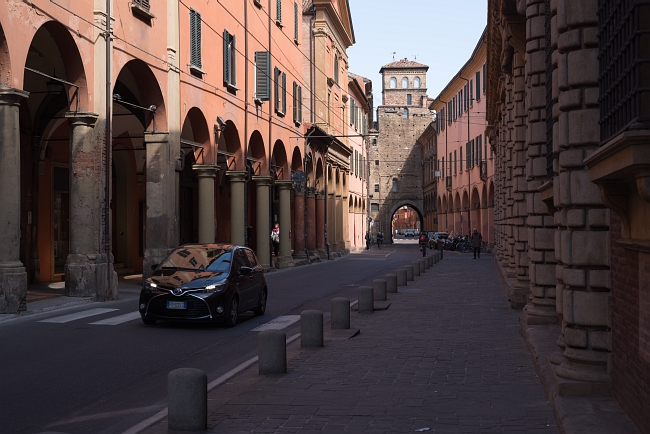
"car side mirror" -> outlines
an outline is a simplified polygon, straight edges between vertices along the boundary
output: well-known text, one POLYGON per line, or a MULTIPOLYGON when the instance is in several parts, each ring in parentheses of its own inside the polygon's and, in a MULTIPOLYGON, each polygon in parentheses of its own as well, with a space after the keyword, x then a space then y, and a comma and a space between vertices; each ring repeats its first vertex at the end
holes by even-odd
POLYGON ((158 268, 159 264, 152 264, 151 266, 151 270, 154 271, 158 268))
POLYGON ((242 275, 248 276, 252 276, 253 274, 253 270, 251 267, 243 266, 241 268, 240 266, 239 273, 242 275))

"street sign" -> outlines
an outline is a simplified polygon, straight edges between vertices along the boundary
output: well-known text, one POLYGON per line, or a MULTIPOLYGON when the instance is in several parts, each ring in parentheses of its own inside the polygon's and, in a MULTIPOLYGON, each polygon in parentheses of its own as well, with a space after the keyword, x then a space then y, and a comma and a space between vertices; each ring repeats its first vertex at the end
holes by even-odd
POLYGON ((302 171, 295 171, 292 176, 292 181, 299 184, 303 183, 305 181, 306 177, 305 173, 302 171))

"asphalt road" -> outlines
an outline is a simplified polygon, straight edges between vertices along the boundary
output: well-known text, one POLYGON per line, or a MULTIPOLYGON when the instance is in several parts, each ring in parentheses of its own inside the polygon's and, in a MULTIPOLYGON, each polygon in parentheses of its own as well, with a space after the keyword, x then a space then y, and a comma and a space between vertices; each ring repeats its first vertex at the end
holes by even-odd
MULTIPOLYGON (((44 432, 58 432, 70 434, 105 433, 121 433, 166 407, 167 374, 178 367, 198 368, 206 372, 209 383, 257 354, 256 341, 257 333, 251 330, 282 315, 299 315, 303 310, 314 309, 329 312, 331 298, 341 296, 356 299, 357 288, 394 271, 397 267, 421 258, 416 240, 396 240, 395 244, 329 261, 267 274, 269 297, 266 315, 259 317, 243 313, 238 326, 229 329, 218 326, 206 326, 160 323, 154 326, 146 326, 132 313, 137 312, 138 285, 125 283, 120 286, 120 300, 39 314, 0 323, 0 385, 1 433, 34 434, 44 432), (63 322, 62 316, 72 314, 87 315, 94 315, 63 322), (103 320, 119 324, 92 324, 103 320)), ((299 321, 282 330, 289 336, 299 332, 299 321)))

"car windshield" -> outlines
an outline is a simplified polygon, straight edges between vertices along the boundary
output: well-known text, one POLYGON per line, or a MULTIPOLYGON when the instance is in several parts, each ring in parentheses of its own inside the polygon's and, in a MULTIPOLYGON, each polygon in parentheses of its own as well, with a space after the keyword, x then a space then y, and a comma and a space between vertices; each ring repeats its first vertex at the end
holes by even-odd
POLYGON ((185 246, 176 250, 169 255, 164 262, 160 264, 160 268, 167 269, 178 269, 213 272, 228 272, 233 251, 219 248, 209 248, 189 246, 185 246))

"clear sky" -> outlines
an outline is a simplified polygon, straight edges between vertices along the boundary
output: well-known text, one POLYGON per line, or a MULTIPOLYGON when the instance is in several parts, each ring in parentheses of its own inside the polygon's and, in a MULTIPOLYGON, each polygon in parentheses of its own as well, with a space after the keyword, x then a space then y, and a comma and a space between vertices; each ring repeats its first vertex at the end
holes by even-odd
POLYGON ((427 94, 434 99, 471 56, 487 23, 487 0, 349 0, 356 42, 348 51, 349 71, 372 80, 375 107, 381 104, 381 76, 378 72, 382 66, 396 60, 407 58, 429 66, 427 77, 427 94))

